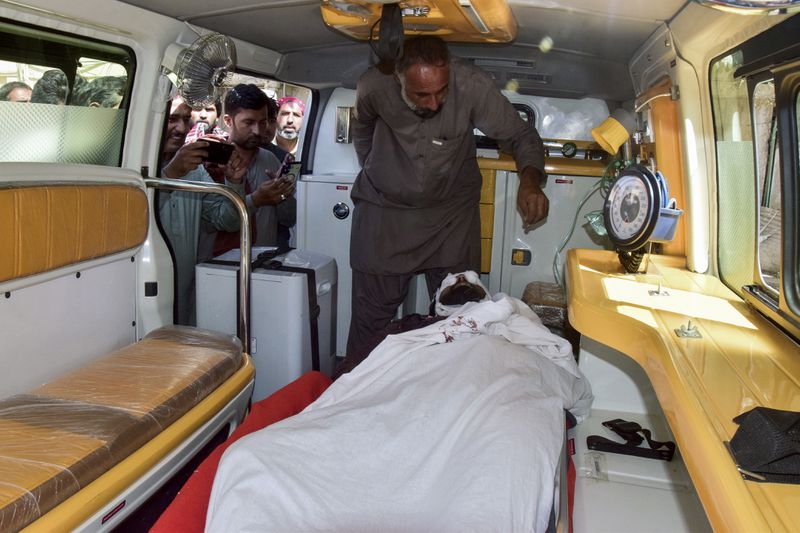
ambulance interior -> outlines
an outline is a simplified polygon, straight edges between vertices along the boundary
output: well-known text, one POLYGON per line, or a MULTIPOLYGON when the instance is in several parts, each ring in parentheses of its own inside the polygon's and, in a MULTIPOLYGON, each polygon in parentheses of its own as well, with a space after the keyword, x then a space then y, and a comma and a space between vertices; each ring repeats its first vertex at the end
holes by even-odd
MULTIPOLYGON (((229 436, 253 430, 247 416, 277 422, 267 410, 284 401, 285 416, 297 414, 322 394, 344 355, 350 318, 350 193, 360 170, 351 132, 358 77, 374 63, 385 2, 368 0, 193 1, 123 0, 0 0, 0 82, 36 82, 55 70, 64 74, 68 90, 61 104, 0 101, 0 365, 0 531, 137 530, 203 527, 214 471, 201 466, 208 457, 218 462, 229 436), (169 191, 228 197, 248 228, 245 204, 225 186, 161 180, 161 149, 180 62, 198 41, 219 34, 235 47, 233 63, 214 74, 220 93, 238 83, 254 83, 272 97, 298 97, 306 107, 295 158, 297 221, 278 269, 252 264, 237 249, 195 267, 196 327, 175 327, 175 258, 159 217, 159 196, 169 191), (96 100, 80 84, 114 78, 122 81, 112 102, 96 100), (199 467, 204 481, 185 484, 199 467)), ((800 22, 797 1, 645 0, 408 0, 399 4, 405 35, 439 35, 453 53, 482 69, 545 141, 549 216, 527 232, 515 205, 518 180, 514 159, 478 130, 474 132, 481 177, 481 282, 489 292, 520 299, 567 344, 594 397, 589 417, 556 438, 562 448, 553 489, 546 491, 547 531, 789 531, 800 521, 798 470, 780 482, 742 466, 730 448, 743 414, 759 406, 790 413, 800 411, 800 222, 797 211, 800 170, 800 22), (632 163, 660 190, 647 235, 633 245, 614 235, 614 183, 632 163), (598 446, 594 435, 621 445, 598 446), (658 456, 671 443, 670 461, 658 456)), ((423 275, 414 279, 397 318, 431 309, 423 275)), ((240 231, 238 249, 251 248, 250 231, 240 231)), ((796 438, 785 457, 797 459, 796 438)))

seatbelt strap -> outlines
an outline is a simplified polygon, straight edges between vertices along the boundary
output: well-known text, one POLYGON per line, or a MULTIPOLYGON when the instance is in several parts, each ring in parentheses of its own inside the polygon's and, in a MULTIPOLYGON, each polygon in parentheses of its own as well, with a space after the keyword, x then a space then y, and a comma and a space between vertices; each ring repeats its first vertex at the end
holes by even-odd
POLYGON ((592 450, 616 453, 666 461, 671 461, 675 451, 675 443, 671 441, 662 442, 653 440, 650 430, 643 428, 637 423, 614 418, 601 424, 624 439, 626 443, 620 443, 598 435, 591 435, 587 437, 587 447, 592 450), (645 439, 649 448, 639 447, 645 439))

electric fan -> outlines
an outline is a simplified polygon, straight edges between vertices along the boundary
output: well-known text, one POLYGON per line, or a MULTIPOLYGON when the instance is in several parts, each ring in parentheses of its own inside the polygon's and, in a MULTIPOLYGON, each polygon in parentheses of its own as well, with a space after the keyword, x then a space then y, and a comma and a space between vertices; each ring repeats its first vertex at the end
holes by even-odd
POLYGON ((221 89, 230 78, 236 63, 236 52, 235 45, 232 39, 219 33, 211 33, 202 36, 193 42, 190 46, 179 53, 173 70, 177 78, 177 90, 187 104, 195 110, 215 103, 221 96, 221 89))

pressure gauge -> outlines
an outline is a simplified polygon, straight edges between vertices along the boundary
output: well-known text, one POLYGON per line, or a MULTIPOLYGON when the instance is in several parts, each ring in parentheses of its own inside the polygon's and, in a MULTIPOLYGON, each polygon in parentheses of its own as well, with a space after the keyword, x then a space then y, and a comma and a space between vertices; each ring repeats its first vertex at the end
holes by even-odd
POLYGON ((609 238, 619 251, 634 251, 640 249, 648 241, 656 226, 662 204, 661 192, 662 188, 656 176, 645 167, 637 165, 623 170, 611 186, 604 207, 604 219, 609 238))
POLYGON ((561 150, 562 155, 567 158, 573 158, 577 153, 577 147, 575 143, 571 142, 567 142, 562 145, 561 150))

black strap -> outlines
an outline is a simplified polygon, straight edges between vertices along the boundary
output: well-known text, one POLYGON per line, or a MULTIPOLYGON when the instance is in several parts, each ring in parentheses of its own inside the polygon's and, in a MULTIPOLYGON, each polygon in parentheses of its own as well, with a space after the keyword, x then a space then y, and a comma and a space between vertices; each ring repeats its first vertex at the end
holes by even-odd
POLYGON ((737 416, 732 420, 739 426, 727 446, 739 470, 745 479, 763 482, 800 484, 800 412, 776 409, 763 406, 757 406, 737 416))
POLYGON ((642 428, 638 423, 626 421, 621 418, 603 422, 603 426, 607 428, 627 441, 623 444, 598 435, 591 435, 587 437, 587 447, 592 450, 609 452, 667 461, 671 461, 674 455, 675 443, 671 441, 662 442, 653 440, 651 432, 647 429, 642 428), (645 439, 648 444, 649 448, 639 447, 645 439))
MULTIPOLYGON (((262 265, 254 266, 254 268, 261 268, 267 270, 283 271, 289 272, 306 274, 309 312, 309 321, 311 341, 312 361, 312 370, 320 371, 319 337, 318 328, 318 318, 321 311, 317 301, 315 271, 314 269, 286 266, 279 261, 272 259, 262 265)), ((254 263, 258 263, 258 258, 254 263)))
MULTIPOLYGON (((309 311, 309 321, 311 345, 312 370, 320 371, 319 335, 318 320, 321 311, 317 299, 316 280, 315 269, 287 266, 274 258, 291 250, 291 248, 281 248, 262 252, 251 264, 251 272, 259 268, 267 270, 281 271, 305 274, 307 283, 307 292, 309 311)), ((234 266, 238 266, 239 262, 219 260, 211 260, 207 263, 234 266)), ((237 285, 237 299, 238 297, 238 283, 237 285)))
MULTIPOLYGON (((393 74, 396 62, 399 58, 401 54, 404 37, 404 27, 402 19, 402 11, 398 2, 396 3, 384 3, 382 7, 381 13, 378 44, 374 50, 379 60, 376 66, 383 74, 393 74)), ((372 33, 369 38, 372 39, 372 33)))

